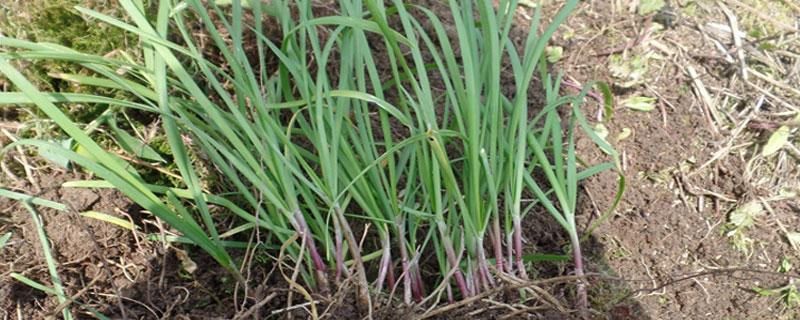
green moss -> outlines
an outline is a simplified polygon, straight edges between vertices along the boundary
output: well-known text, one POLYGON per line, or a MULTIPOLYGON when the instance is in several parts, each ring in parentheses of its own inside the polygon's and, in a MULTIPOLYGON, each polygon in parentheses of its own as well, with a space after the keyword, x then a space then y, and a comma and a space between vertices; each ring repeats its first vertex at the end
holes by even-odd
MULTIPOLYGON (((135 59, 139 59, 138 37, 120 29, 86 17, 76 10, 76 6, 84 7, 114 17, 124 17, 125 13, 117 1, 107 0, 0 0, 0 32, 3 36, 37 42, 55 43, 84 53, 100 55, 118 55, 122 52, 135 59)), ((42 91, 86 93, 131 101, 136 100, 132 95, 111 89, 82 86, 50 76, 57 73, 91 75, 90 71, 74 63, 48 60, 44 61, 19 61, 18 69, 42 91)), ((31 105, 19 106, 0 105, 0 120, 25 122, 27 126, 19 135, 25 138, 40 138, 58 140, 64 136, 50 121, 37 121, 47 117, 31 105)), ((84 124, 96 119, 109 107, 105 105, 81 104, 62 104, 61 108, 75 123, 84 124)), ((164 185, 177 186, 183 185, 181 179, 171 177, 151 168, 136 165, 137 169, 148 181, 164 185)), ((191 152, 192 161, 200 172, 204 187, 209 188, 215 182, 216 176, 213 169, 195 152, 191 152)), ((146 125, 155 119, 150 115, 133 115, 130 122, 122 120, 124 130, 131 130, 130 126, 135 126, 140 130, 146 130, 146 125)), ((163 156, 169 156, 171 151, 165 136, 157 134, 148 144, 163 156)), ((107 149, 117 149, 114 139, 101 131, 95 133, 95 139, 107 149)), ((144 0, 148 13, 155 8, 152 1, 144 0)), ((165 170, 177 172, 175 165, 171 163, 164 165, 165 170)), ((0 76, 0 89, 9 84, 0 76)), ((127 118, 116 112, 111 116, 119 119, 127 118)), ((0 48, 0 52, 8 49, 0 48)))
POLYGON ((33 34, 37 41, 53 42, 84 52, 102 53, 113 50, 114 43, 121 43, 125 37, 118 32, 102 25, 93 25, 71 9, 64 6, 57 5, 45 7, 37 13, 36 17, 32 22, 34 26, 40 27, 34 30, 33 34), (101 37, 101 35, 108 35, 108 38, 101 37))
POLYGON ((104 54, 117 49, 123 48, 135 38, 119 29, 94 21, 87 20, 74 8, 78 6, 85 7, 113 16, 120 16, 123 12, 115 2, 104 0, 33 0, 29 1, 13 1, 0 5, 4 15, 0 18, 0 25, 6 36, 25 39, 33 41, 57 43, 86 53, 104 54))
MULTIPOLYGON (((78 6, 88 8, 113 17, 124 17, 124 11, 116 1, 102 0, 13 0, 0 2, 0 31, 4 36, 36 42, 47 42, 69 47, 80 52, 99 55, 118 55, 122 52, 135 59, 139 58, 138 41, 137 36, 101 22, 84 17, 74 8, 78 6)), ((131 95, 117 90, 103 88, 82 86, 50 76, 57 73, 91 75, 91 72, 76 64, 62 61, 46 60, 48 61, 18 61, 18 69, 42 91, 83 93, 116 98, 130 101, 137 99, 131 95)), ((22 138, 38 138, 58 140, 63 139, 63 133, 48 121, 38 121, 47 117, 31 105, 17 106, 0 105, 0 118, 9 121, 17 121, 27 123, 26 128, 19 133, 22 138)), ((86 104, 61 104, 61 108, 75 123, 84 124, 94 121, 108 109, 108 105, 86 104)), ((166 182, 173 186, 180 185, 179 181, 150 168, 136 166, 149 181, 166 182)), ((113 137, 99 130, 94 137, 101 145, 110 150, 118 149, 113 137)), ((134 125, 141 130, 145 129, 145 124, 154 120, 152 116, 135 114, 131 122, 123 121, 127 125, 134 125)), ((165 137, 157 135, 152 143, 161 154, 168 155, 170 151, 165 137)), ((118 119, 130 118, 115 111, 111 116, 118 119)), ((7 84, 0 75, 0 88, 7 84)), ((0 51, 8 49, 0 47, 0 51)), ((176 169, 168 166, 168 170, 176 169)))
MULTIPOLYGON (((0 28, 4 36, 32 41, 53 43, 69 47, 82 52, 102 55, 113 54, 118 50, 124 50, 128 47, 137 43, 135 36, 113 27, 84 18, 74 7, 79 6, 86 7, 113 16, 120 16, 122 11, 115 2, 104 0, 33 0, 27 1, 17 0, 0 3, 0 28)), ((79 87, 66 81, 49 77, 52 73, 88 74, 83 68, 72 63, 55 61, 20 62, 22 72, 43 91, 68 92, 77 92, 110 96, 116 96, 111 91, 94 88, 79 87)), ((75 121, 82 123, 91 121, 104 110, 106 106, 86 105, 70 105, 63 107, 75 121)), ((27 120, 28 113, 22 112, 20 120, 27 120)), ((35 113, 29 116, 35 117, 40 115, 35 113)), ((0 78, 0 83, 5 81, 0 78)))

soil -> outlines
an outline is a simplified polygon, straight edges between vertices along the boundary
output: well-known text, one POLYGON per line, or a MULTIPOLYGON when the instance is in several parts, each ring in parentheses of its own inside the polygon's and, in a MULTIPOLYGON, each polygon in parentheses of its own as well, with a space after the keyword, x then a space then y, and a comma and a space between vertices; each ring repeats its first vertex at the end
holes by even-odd
MULTIPOLYGON (((720 11, 703 18, 689 17, 652 36, 674 54, 662 53, 663 59, 656 62, 646 84, 628 88, 613 86, 617 103, 613 118, 604 122, 609 131, 608 139, 623 155, 622 167, 626 182, 625 196, 612 216, 593 231, 585 243, 592 309, 596 319, 792 319, 800 315, 776 296, 760 296, 753 289, 782 287, 799 277, 797 271, 776 272, 784 259, 799 264, 798 253, 786 240, 784 228, 795 231, 800 222, 800 206, 796 198, 769 201, 772 212, 759 216, 746 234, 750 241, 746 251, 735 250, 726 228, 731 212, 747 202, 774 196, 771 185, 757 182, 767 176, 750 166, 750 155, 729 154, 703 167, 722 146, 734 127, 714 128, 708 122, 701 100, 692 91, 692 80, 683 67, 693 65, 706 87, 730 89, 738 97, 735 108, 750 108, 758 99, 757 93, 731 81, 733 76, 727 64, 707 57, 716 50, 694 26, 710 21, 727 21, 720 11), (658 107, 647 113, 621 107, 620 101, 636 95, 659 96, 658 107), (625 128, 632 132, 628 138, 613 141, 625 128)), ((70 205, 68 213, 39 208, 66 291, 77 299, 80 318, 91 318, 90 307, 112 318, 151 319, 229 319, 250 313, 255 318, 307 317, 309 305, 296 292, 291 300, 287 283, 271 262, 253 258, 267 253, 255 250, 236 252, 236 259, 254 261, 244 275, 256 286, 246 292, 207 256, 187 246, 170 246, 145 239, 143 234, 169 232, 168 228, 115 191, 63 188, 62 182, 91 178, 80 173, 48 169, 2 187, 70 205), (138 228, 135 232, 77 214, 91 209, 133 222, 138 228), (190 273, 189 260, 200 267, 190 273)), ((578 84, 597 79, 618 85, 610 69, 609 52, 638 50, 639 44, 627 46, 651 25, 652 20, 604 2, 582 3, 552 43, 564 47, 564 57, 554 66, 578 84)), ((0 197, 0 234, 12 232, 11 240, 0 253, 0 306, 5 318, 41 319, 51 315, 59 301, 8 277, 12 271, 43 283, 51 283, 29 211, 17 202, 0 197)), ((609 171, 584 182, 580 199, 580 226, 585 229, 612 204, 619 177, 609 171)), ((434 318, 504 318, 521 309, 519 295, 513 289, 440 314, 434 318)), ((534 214, 525 219, 526 251, 533 253, 561 253, 568 239, 546 214, 534 214)), ((330 297, 319 297, 318 312, 334 319, 359 317, 351 286, 345 281, 330 297)), ((536 264, 531 276, 539 280, 570 275, 571 262, 542 262, 536 264)), ((541 284, 541 288, 567 308, 572 305, 574 285, 567 281, 541 284)), ((425 312, 421 309, 402 309, 383 303, 373 315, 382 319, 413 318, 425 312)), ((607 160, 586 137, 580 137, 578 154, 589 164, 607 160)), ((531 309, 510 318, 570 319, 575 314, 531 309)), ((594 116, 597 106, 587 102, 585 113, 594 116)), ((544 16, 551 16, 557 6, 547 4, 544 16)), ((522 27, 532 10, 525 9, 520 19, 522 27)), ((524 303, 526 307, 542 306, 535 298, 524 303)), ((785 174, 776 169, 774 175, 785 174)))
MULTIPOLYGON (((742 96, 738 104, 753 106, 759 97, 745 88, 730 84, 731 75, 714 61, 692 58, 693 54, 718 52, 692 25, 709 21, 726 21, 721 13, 710 15, 666 30, 656 37, 675 52, 684 52, 690 57, 666 56, 652 82, 633 90, 615 87, 616 101, 637 95, 659 95, 661 107, 649 112, 640 112, 617 106, 613 120, 606 123, 612 138, 628 127, 632 135, 614 145, 623 155, 623 166, 627 184, 625 195, 615 215, 593 232, 599 244, 591 254, 603 259, 594 261, 597 272, 611 272, 626 280, 629 292, 621 305, 595 294, 595 307, 608 311, 611 318, 651 319, 790 319, 798 316, 796 309, 788 308, 775 299, 754 294, 754 288, 772 288, 784 286, 798 276, 797 272, 776 273, 783 258, 797 262, 798 252, 787 243, 784 233, 775 225, 780 223, 793 229, 800 223, 796 198, 772 202, 774 212, 760 218, 746 235, 753 240, 749 253, 734 250, 725 228, 730 212, 739 206, 756 199, 769 197, 769 187, 759 186, 750 178, 745 157, 725 156, 705 168, 701 168, 720 148, 719 142, 730 136, 730 129, 716 135, 705 119, 701 102, 689 88, 692 79, 685 73, 684 66, 689 64, 698 70, 705 86, 727 88, 742 96), (637 303, 639 310, 632 312, 625 304, 637 303), (721 196, 711 196, 697 190, 709 191, 721 196)), ((609 3, 586 4, 569 22, 576 34, 572 43, 564 43, 566 56, 559 64, 567 74, 580 82, 599 80, 615 83, 606 52, 626 44, 618 39, 635 39, 648 25, 647 19, 624 12, 615 14, 609 3)), ((615 175, 608 173, 586 182, 584 188, 600 211, 612 202, 617 181, 615 175)), ((598 154, 590 149, 581 149, 583 155, 598 154)), ((583 212, 598 211, 592 205, 583 212)), ((595 287, 602 291, 602 282, 595 287)))
MULTIPOLYGON (((113 319, 165 319, 230 318, 237 313, 231 306, 234 302, 236 289, 229 273, 221 268, 208 256, 194 253, 191 247, 175 248, 145 239, 145 233, 158 233, 163 226, 116 191, 104 189, 91 190, 61 187, 64 182, 90 178, 80 173, 55 171, 47 176, 36 176, 41 192, 34 194, 42 198, 67 204, 71 209, 67 212, 44 208, 38 210, 44 222, 46 233, 54 249, 54 258, 59 264, 58 270, 66 291, 78 301, 80 318, 92 318, 90 307, 113 319), (98 211, 133 223, 138 227, 135 232, 101 221, 80 216, 77 212, 98 211), (201 267, 190 273, 184 259, 188 259, 201 267), (124 297, 120 302, 115 296, 124 297)), ((41 283, 50 283, 38 236, 28 211, 18 202, 0 197, 0 221, 4 221, 2 232, 12 232, 13 236, 0 255, 0 308, 9 318, 44 319, 58 305, 58 301, 9 277, 10 272, 16 272, 41 283)), ((266 278, 267 269, 257 262, 247 275, 258 285, 249 293, 252 298, 264 297, 266 292, 263 278, 277 284, 277 279, 266 278)), ((37 189, 26 182, 6 188, 32 191, 37 189)))

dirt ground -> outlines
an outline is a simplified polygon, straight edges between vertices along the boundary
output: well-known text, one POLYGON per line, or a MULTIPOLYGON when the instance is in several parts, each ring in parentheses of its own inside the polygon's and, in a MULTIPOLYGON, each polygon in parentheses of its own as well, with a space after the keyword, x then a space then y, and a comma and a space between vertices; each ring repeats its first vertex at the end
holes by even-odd
MULTIPOLYGON (((612 84, 616 103, 613 119, 603 122, 609 140, 621 153, 627 189, 619 207, 586 241, 591 304, 596 319, 800 319, 800 296, 793 285, 799 275, 800 251, 790 238, 800 230, 799 173, 797 141, 770 155, 761 154, 772 133, 784 124, 796 130, 791 122, 800 105, 800 63, 799 6, 791 2, 725 1, 680 1, 653 13, 640 14, 636 2, 618 0, 583 2, 550 44, 565 51, 555 66, 574 85, 597 79, 612 84), (637 97, 655 98, 649 111, 633 110, 625 102, 637 97), (732 27, 744 30, 739 38, 732 27)), ((157 239, 147 240, 145 234, 163 234, 167 227, 113 191, 64 188, 62 182, 89 178, 83 174, 43 167, 30 177, 4 177, 2 187, 69 204, 69 212, 40 209, 67 292, 83 307, 74 310, 83 318, 90 318, 90 307, 113 318, 156 319, 306 318, 308 305, 300 298, 286 299, 289 291, 280 274, 259 249, 238 252, 237 259, 252 261, 245 275, 255 286, 246 292, 209 258, 186 246, 168 246, 157 239), (133 223, 135 232, 76 214, 89 210, 99 211, 133 223)), ((12 237, 0 254, 0 315, 5 319, 40 319, 57 314, 58 301, 9 277, 11 271, 48 284, 49 276, 29 212, 17 202, 0 197, 0 235, 12 231, 12 237)), ((415 318, 436 313, 434 318, 543 319, 569 319, 574 314, 539 309, 546 304, 534 298, 522 302, 511 292, 502 292, 464 305, 398 309, 385 304, 374 313, 377 318, 415 318)), ((618 176, 608 173, 588 180, 582 187, 580 221, 584 229, 602 216, 614 197, 618 176)), ((540 262, 533 273, 544 281, 537 285, 568 309, 571 304, 573 285, 558 277, 569 277, 570 263, 540 262)), ((526 220, 528 252, 558 253, 565 242, 554 223, 544 216, 526 220)), ((319 299, 320 313, 329 318, 353 317, 355 308, 346 283, 333 297, 319 299)), ((584 137, 579 153, 587 163, 601 162, 603 156, 584 137)), ((523 7, 519 11, 521 25, 532 16, 533 8, 523 7)), ((596 103, 586 103, 586 114, 596 115, 596 103)), ((558 5, 547 2, 544 13, 553 13, 558 5)), ((3 161, 20 161, 19 155, 3 161)))
MULTIPOLYGON (((611 272, 628 281, 625 297, 594 295, 596 307, 610 303, 610 317, 638 319, 795 319, 800 316, 796 305, 786 305, 776 295, 765 297, 755 293, 755 288, 776 288, 792 283, 799 273, 795 270, 778 271, 784 261, 797 262, 798 252, 786 238, 800 226, 800 211, 798 207, 797 153, 760 156, 760 149, 781 119, 778 113, 796 110, 800 97, 778 86, 797 86, 797 74, 768 82, 750 73, 748 85, 741 77, 740 61, 726 62, 724 53, 713 44, 717 40, 728 50, 735 47, 730 36, 715 38, 707 29, 711 23, 729 27, 733 16, 742 29, 748 19, 775 25, 776 30, 789 31, 778 20, 764 21, 763 15, 775 15, 736 1, 722 3, 685 1, 672 8, 672 13, 660 12, 648 17, 632 14, 627 6, 614 6, 614 2, 585 4, 569 23, 575 38, 564 43, 566 56, 559 64, 568 76, 580 82, 598 79, 616 84, 617 111, 613 120, 607 124, 610 138, 630 129, 629 137, 614 141, 623 158, 627 189, 617 214, 593 232, 600 246, 595 252, 597 272, 611 272), (626 80, 615 76, 615 64, 611 54, 622 55, 626 60, 651 55, 643 83, 626 89, 618 85, 626 80), (738 209, 753 201, 765 208, 756 212, 752 226, 731 231, 731 222, 738 209), (643 112, 620 106, 620 102, 635 95, 658 98, 653 111, 643 112), (649 32, 651 21, 659 19, 661 14, 677 14, 670 28, 649 32), (710 104, 698 92, 698 84, 709 92, 710 104), (712 108, 724 115, 715 120, 712 108)), ((588 182, 584 187, 592 203, 585 213, 601 210, 613 199, 614 177, 607 175, 588 182)), ((743 50, 748 70, 763 70, 770 52, 751 47, 743 50)), ((794 38, 788 49, 796 53, 800 43, 794 38)), ((786 65, 797 68, 796 57, 786 65)), ((793 17, 800 15, 794 7, 793 17)))

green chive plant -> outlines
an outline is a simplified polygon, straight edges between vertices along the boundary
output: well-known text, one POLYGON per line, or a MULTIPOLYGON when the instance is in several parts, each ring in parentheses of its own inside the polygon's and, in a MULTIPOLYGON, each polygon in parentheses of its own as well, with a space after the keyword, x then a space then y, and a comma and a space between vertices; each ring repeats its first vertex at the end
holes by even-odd
MULTIPOLYGON (((199 246, 240 279, 227 239, 255 227, 264 230, 267 244, 282 246, 299 265, 306 284, 323 292, 343 277, 354 278, 360 302, 369 304, 371 293, 402 291, 403 302, 421 301, 429 291, 469 297, 498 285, 498 272, 527 277, 521 220, 537 206, 543 206, 569 235, 577 275, 583 275, 579 233, 575 223, 579 180, 616 167, 616 151, 592 131, 579 107, 592 86, 588 85, 577 95, 561 94, 561 75, 550 75, 543 54, 549 39, 579 1, 568 0, 540 35, 541 13, 538 6, 524 43, 520 47, 510 39, 518 0, 449 2, 454 34, 431 9, 397 0, 340 0, 337 15, 316 17, 309 0, 275 0, 267 4, 233 0, 224 9, 213 1, 159 1, 155 16, 147 16, 141 0, 121 0, 127 21, 78 7, 83 14, 139 36, 143 60, 87 55, 59 45, 0 38, 0 70, 20 91, 0 93, 0 103, 33 103, 80 146, 79 151, 43 141, 27 140, 18 142, 61 155, 106 181, 72 182, 76 186, 116 188, 179 231, 183 241, 199 246), (68 119, 58 107, 58 103, 95 103, 158 113, 184 186, 177 188, 149 184, 119 156, 100 147, 82 127, 68 119), (82 94, 40 92, 13 67, 10 59, 54 59, 74 62, 93 72, 91 76, 66 76, 79 84, 121 90, 137 97, 133 101, 82 94), (189 157, 191 145, 207 156, 232 189, 218 195, 202 191, 196 167, 189 157), (574 145, 579 129, 613 160, 591 167, 579 161, 574 145), (211 63, 186 25, 198 19, 226 64, 222 66, 211 63), (223 231, 209 207, 212 203, 239 217, 240 224, 223 231), (423 282, 425 256, 435 256, 439 269, 436 286, 423 282), (534 75, 539 75, 545 94, 545 105, 532 105, 528 97, 534 75), (366 250, 352 226, 370 226, 379 249, 366 250), (245 34, 256 35, 257 56, 248 55, 245 34), (278 38, 263 34, 267 23, 280 25, 282 33, 278 38), (246 10, 254 17, 252 23, 243 23, 246 10), (270 69, 269 59, 278 59, 278 68, 270 69), (527 196, 537 200, 524 206, 527 196), (378 269, 367 275, 367 265, 378 269)), ((579 302, 585 305, 585 288, 578 286, 579 302)))

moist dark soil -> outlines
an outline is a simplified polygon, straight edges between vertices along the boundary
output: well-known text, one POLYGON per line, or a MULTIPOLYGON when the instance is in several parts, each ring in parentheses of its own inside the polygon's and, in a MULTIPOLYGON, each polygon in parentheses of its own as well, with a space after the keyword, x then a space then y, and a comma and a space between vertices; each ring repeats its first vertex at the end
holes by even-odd
MULTIPOLYGON (((706 86, 726 87, 730 72, 715 59, 693 59, 691 54, 714 51, 690 24, 683 22, 661 32, 659 40, 684 56, 663 59, 647 84, 631 88, 613 87, 617 102, 634 95, 659 95, 659 108, 645 113, 616 106, 613 118, 605 122, 611 143, 623 154, 622 166, 627 190, 617 210, 589 236, 584 245, 594 319, 792 319, 797 313, 776 298, 757 295, 754 288, 776 288, 788 284, 798 274, 775 272, 784 258, 800 262, 777 225, 800 226, 800 214, 796 198, 771 203, 773 210, 746 232, 753 246, 746 252, 735 250, 724 229, 733 208, 766 195, 767 191, 750 183, 746 160, 739 157, 724 157, 701 169, 720 147, 717 141, 729 131, 716 132, 710 128, 698 97, 691 92, 691 78, 685 74, 684 64, 694 65, 706 86), (631 135, 617 142, 613 139, 626 128, 631 135)), ((244 273, 252 288, 242 288, 210 258, 190 247, 145 239, 144 234, 168 234, 170 229, 113 190, 62 188, 63 182, 91 178, 84 174, 44 168, 30 177, 7 183, 5 188, 68 204, 69 212, 39 208, 65 290, 81 306, 73 309, 80 318, 91 318, 91 308, 112 318, 157 319, 307 318, 312 306, 297 292, 290 293, 284 274, 291 277, 291 270, 280 270, 265 249, 234 251, 237 260, 250 262, 244 273), (138 227, 136 232, 77 214, 86 211, 97 211, 129 221, 138 227)), ((564 57, 554 66, 577 84, 599 79, 615 85, 609 66, 609 53, 624 47, 651 25, 651 19, 600 2, 582 3, 552 43, 564 47, 564 57)), ((0 234, 12 232, 11 240, 0 253, 0 306, 4 319, 42 319, 53 315, 59 301, 8 277, 12 271, 45 284, 51 283, 30 213, 20 203, 0 197, 0 234)), ((436 314, 437 319, 483 318, 488 319, 571 319, 576 314, 546 309, 542 297, 521 299, 518 291, 509 290, 436 314)), ((579 221, 583 230, 600 218, 613 201, 618 181, 618 175, 608 172, 587 180, 581 187, 579 221)), ((534 212, 525 219, 526 252, 562 254, 569 242, 559 226, 543 212, 534 212)), ((330 318, 364 318, 355 302, 351 283, 344 281, 327 296, 315 295, 317 313, 330 318)), ((411 319, 424 314, 426 309, 397 307, 378 296, 373 316, 380 319, 411 319)), ((564 280, 538 286, 568 311, 574 300, 574 282, 564 280)), ((570 276, 571 262, 536 262, 531 273, 534 280, 570 276)), ((579 154, 588 164, 608 161, 586 137, 579 138, 579 154)), ((736 86, 744 104, 754 104, 756 97, 736 86)), ((597 103, 589 102, 584 110, 587 115, 596 115, 597 103)), ((524 27, 533 9, 521 12, 520 27, 524 27)), ((557 7, 551 4, 545 7, 545 16, 551 16, 557 7)), ((443 5, 432 6, 439 12, 447 12, 443 5)))

